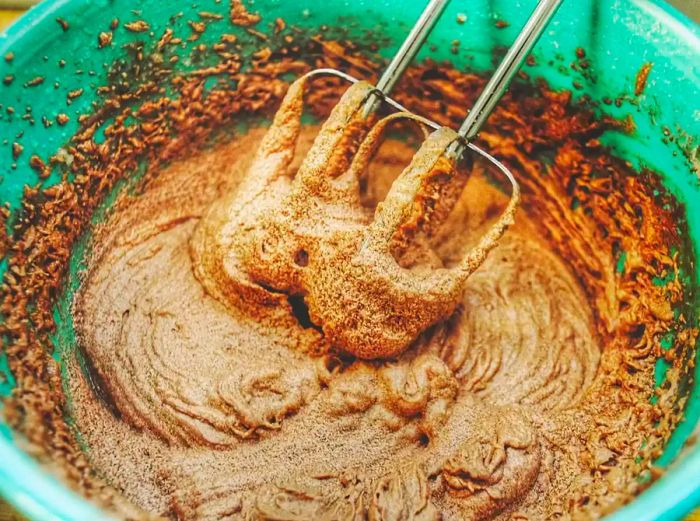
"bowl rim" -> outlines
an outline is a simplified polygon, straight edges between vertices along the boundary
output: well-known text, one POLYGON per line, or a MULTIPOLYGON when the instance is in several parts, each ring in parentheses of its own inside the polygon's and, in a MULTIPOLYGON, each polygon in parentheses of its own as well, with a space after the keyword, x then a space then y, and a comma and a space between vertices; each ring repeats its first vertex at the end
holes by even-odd
MULTIPOLYGON (((12 442, 12 432, 4 425, 0 425, 0 495, 27 518, 38 521, 93 521, 97 519, 112 519, 110 515, 45 471, 39 463, 12 442)), ((606 517, 606 521, 643 521, 680 519, 700 503, 700 445, 687 450, 687 454, 675 462, 666 474, 630 503, 606 517)), ((40 21, 54 16, 61 8, 75 0, 44 0, 28 10, 0 34, 0 54, 4 54, 26 37, 40 21)), ((696 38, 700 38, 700 27, 680 11, 663 0, 629 0, 633 3, 655 5, 677 27, 681 27, 696 38)))

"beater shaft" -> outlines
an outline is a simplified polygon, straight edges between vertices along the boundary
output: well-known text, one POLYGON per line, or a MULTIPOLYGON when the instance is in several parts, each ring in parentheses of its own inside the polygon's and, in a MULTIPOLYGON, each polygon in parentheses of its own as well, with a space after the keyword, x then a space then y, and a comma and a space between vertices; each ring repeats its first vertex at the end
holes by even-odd
MULTIPOLYGON (((376 85, 377 90, 384 94, 388 94, 392 89, 417 53, 449 2, 449 0, 431 0, 428 4, 384 72, 379 79, 376 85)), ((379 94, 374 92, 368 100, 364 108, 364 116, 368 115, 376 108, 379 101, 379 94)))
POLYGON ((461 136, 468 142, 474 139, 490 115, 495 106, 507 89, 513 77, 520 67, 525 58, 534 46, 563 0, 540 0, 537 6, 480 95, 458 131, 461 136))

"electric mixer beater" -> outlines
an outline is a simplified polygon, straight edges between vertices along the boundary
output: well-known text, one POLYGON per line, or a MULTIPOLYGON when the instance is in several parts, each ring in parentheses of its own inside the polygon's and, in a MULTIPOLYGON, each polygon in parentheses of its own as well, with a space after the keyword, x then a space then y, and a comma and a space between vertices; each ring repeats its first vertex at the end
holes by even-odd
POLYGON ((410 112, 388 96, 446 6, 447 0, 432 0, 375 86, 333 69, 316 69, 292 83, 239 189, 213 211, 201 226, 203 233, 195 234, 193 251, 199 258, 196 270, 210 293, 226 300, 255 301, 266 306, 290 306, 290 298, 303 299, 312 323, 323 330, 326 341, 356 356, 369 359, 395 356, 407 348, 423 330, 452 313, 461 299, 467 278, 479 267, 512 222, 519 199, 519 187, 512 173, 501 163, 472 142, 562 0, 541 0, 457 132, 410 112), (468 174, 459 164, 468 150, 485 159, 506 176, 512 187, 511 199, 502 214, 471 249, 453 266, 445 267, 420 237, 430 237, 446 219, 467 182, 468 174), (384 200, 371 212, 361 204, 360 193, 370 162, 390 125, 397 120, 415 121, 424 129, 433 129, 404 171, 395 180, 384 200), (352 84, 329 115, 296 173, 290 167, 301 128, 303 97, 310 79, 323 73, 342 77, 352 84), (383 102, 397 110, 378 120, 376 108, 383 102), (417 259, 428 259, 429 268, 411 269, 417 259))

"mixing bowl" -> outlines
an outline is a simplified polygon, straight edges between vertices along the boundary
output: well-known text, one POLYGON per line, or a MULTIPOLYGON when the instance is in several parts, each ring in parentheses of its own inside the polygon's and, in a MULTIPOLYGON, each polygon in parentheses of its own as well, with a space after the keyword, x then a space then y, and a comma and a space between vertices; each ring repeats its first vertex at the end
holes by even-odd
MULTIPOLYGON (((273 21, 278 17, 299 28, 340 27, 350 37, 373 31, 381 54, 390 57, 421 10, 423 2, 395 0, 327 0, 321 4, 310 0, 257 0, 252 8, 264 15, 254 34, 228 23, 228 3, 217 0, 165 2, 158 0, 47 0, 28 12, 0 38, 0 56, 14 55, 0 61, 0 109, 0 200, 10 208, 9 227, 17 216, 24 188, 38 184, 37 169, 27 159, 33 155, 48 159, 78 130, 80 114, 89 114, 100 100, 96 87, 106 83, 110 64, 127 54, 124 44, 138 40, 153 44, 168 26, 178 33, 189 34, 188 23, 202 11, 218 14, 200 39, 182 42, 182 55, 198 44, 215 42, 223 32, 236 33, 243 40, 274 33, 273 21), (113 20, 129 21, 138 19, 148 22, 145 31, 115 30, 113 42, 98 40, 99 31, 109 31, 113 20), (12 143, 21 138, 24 153, 13 159, 12 143)), ((536 64, 528 69, 530 80, 543 76, 554 88, 572 89, 576 97, 586 96, 601 103, 602 110, 616 117, 632 116, 636 129, 634 133, 608 132, 602 141, 617 155, 628 160, 635 169, 649 168, 660 173, 667 188, 684 206, 689 236, 686 253, 696 258, 700 248, 700 187, 697 170, 697 142, 700 132, 700 28, 660 0, 567 0, 535 50, 536 64), (573 70, 567 62, 582 47, 591 65, 587 71, 573 70), (640 70, 649 76, 640 92, 640 70), (623 101, 609 104, 611 97, 623 101)), ((536 0, 474 0, 470 2, 453 1, 419 57, 447 60, 467 70, 486 71, 492 67, 493 51, 511 42, 536 0)), ((684 419, 676 428, 657 464, 666 472, 630 504, 608 518, 614 520, 679 519, 700 503, 700 446, 693 434, 700 415, 700 386, 696 383, 699 366, 690 364, 689 376, 679 390, 686 399, 684 419)), ((105 518, 91 503, 77 496, 27 454, 21 436, 2 423, 0 427, 0 493, 32 520, 72 520, 105 518)), ((56 303, 59 343, 71 346, 70 330, 59 327, 74 287, 69 284, 56 303)), ((0 357, 0 393, 11 394, 14 383, 4 351, 0 357)), ((700 279, 700 266, 696 265, 685 284, 695 287, 700 279)), ((178 72, 195 66, 192 60, 182 59, 172 67, 178 72)), ((657 362, 657 385, 664 383, 665 361, 657 362)), ((41 190, 49 187, 58 180, 50 176, 42 180, 41 190)), ((254 47, 244 48, 243 60, 250 60, 254 47)), ((58 349, 54 355, 60 361, 67 351, 58 349)), ((0 270, 6 271, 8 259, 3 259, 0 270)))

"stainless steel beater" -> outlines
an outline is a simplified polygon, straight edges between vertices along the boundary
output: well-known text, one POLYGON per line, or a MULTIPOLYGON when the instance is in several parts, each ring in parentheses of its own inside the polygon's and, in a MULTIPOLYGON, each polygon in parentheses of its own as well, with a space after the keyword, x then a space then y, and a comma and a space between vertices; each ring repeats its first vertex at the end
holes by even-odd
POLYGON ((388 96, 449 0, 432 0, 375 87, 334 69, 319 69, 303 75, 291 84, 238 190, 223 202, 224 227, 219 217, 207 221, 194 249, 201 253, 196 265, 211 274, 197 278, 213 281, 209 292, 268 304, 287 295, 302 295, 312 321, 320 326, 329 342, 360 358, 390 358, 407 349, 422 331, 453 313, 462 299, 468 277, 479 268, 513 221, 520 193, 516 179, 505 166, 471 142, 561 1, 542 0, 482 93, 459 132, 408 111, 388 96), (458 168, 457 162, 468 148, 498 168, 509 179, 512 189, 510 200, 499 217, 491 222, 473 246, 465 247, 461 257, 446 267, 431 247, 413 239, 422 232, 429 235, 445 222, 466 184, 471 168, 458 168), (371 213, 361 204, 361 185, 390 124, 402 118, 432 129, 408 164, 393 181, 382 201, 371 213), (298 169, 290 169, 302 125, 301 116, 309 77, 329 73, 352 82, 321 127, 298 169), (398 110, 380 118, 366 118, 383 102, 398 110), (416 258, 430 260, 417 270, 408 269, 416 258))
MULTIPOLYGON (((513 77, 519 69, 527 55, 536 43, 563 0, 540 0, 535 9, 478 98, 459 130, 459 134, 468 142, 476 136, 498 102, 507 89, 513 77)), ((376 87, 379 94, 387 96, 417 53, 450 0, 431 0, 412 29, 400 48, 378 81, 376 87)), ((375 105, 371 102, 367 106, 372 107, 375 105)))
MULTIPOLYGON (((398 110, 374 123, 361 142, 345 179, 361 179, 390 122, 403 118, 415 121, 432 129, 410 163, 393 182, 383 201, 375 210, 372 222, 360 230, 330 241, 308 236, 307 230, 324 222, 323 229, 342 229, 334 226, 337 213, 330 212, 297 229, 294 224, 284 234, 305 245, 304 251, 314 250, 314 265, 300 271, 293 267, 290 271, 299 281, 311 314, 322 324, 325 334, 336 344, 359 358, 387 358, 402 352, 428 327, 452 313, 462 298, 468 277, 480 266, 514 220, 514 215, 520 199, 520 189, 514 176, 504 165, 472 142, 563 0, 541 0, 481 93, 467 117, 457 132, 408 111, 387 95, 414 56, 446 5, 447 0, 433 0, 428 6, 374 88, 365 83, 366 97, 340 128, 337 121, 321 130, 320 144, 335 138, 336 146, 344 146, 342 137, 354 135, 352 122, 366 118, 383 100, 398 110), (408 249, 417 228, 439 226, 449 212, 451 184, 459 185, 463 178, 455 166, 468 149, 476 153, 500 170, 508 179, 512 188, 510 200, 501 214, 454 266, 418 271, 404 270, 392 245, 408 249), (345 264, 342 275, 332 267, 345 264), (337 244, 347 244, 347 251, 338 251, 337 244)), ((321 144, 302 166, 296 184, 300 205, 315 197, 319 198, 318 208, 323 208, 324 196, 330 201, 339 196, 338 186, 324 181, 344 174, 321 144)), ((341 101, 334 111, 336 120, 344 110, 353 110, 353 102, 341 101)), ((362 92, 362 85, 355 85, 344 94, 351 101, 356 92, 362 92)), ((282 247, 279 259, 288 257, 292 249, 282 247)), ((353 201, 355 190, 351 188, 342 200, 353 201)), ((352 215, 352 205, 341 214, 352 215)))
MULTIPOLYGON (((515 187, 517 183, 509 170, 498 161, 483 150, 472 143, 500 99, 507 89, 512 79, 556 12, 563 0, 540 0, 538 4, 479 96, 457 132, 462 139, 451 144, 448 152, 453 159, 459 157, 467 147, 488 160, 504 173, 515 187)), ((398 110, 407 112, 406 108, 388 96, 419 50, 432 29, 442 14, 450 0, 431 0, 377 82, 375 90, 364 106, 365 116, 376 109, 382 99, 398 110)), ((359 80, 336 69, 317 69, 316 74, 334 74, 354 83, 359 80)), ((441 128, 438 124, 426 118, 423 122, 434 129, 441 128)))

